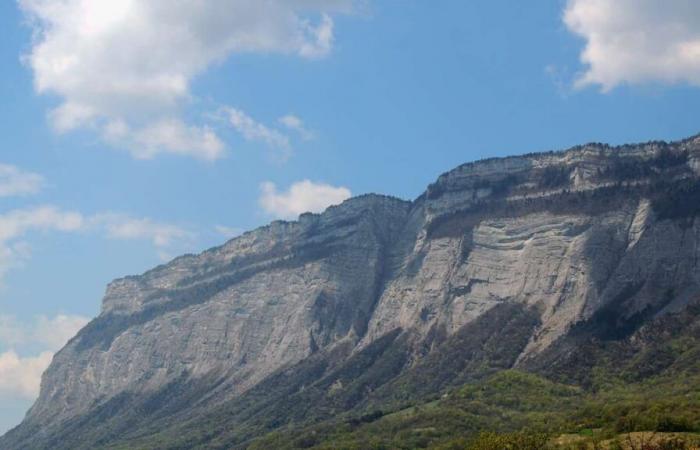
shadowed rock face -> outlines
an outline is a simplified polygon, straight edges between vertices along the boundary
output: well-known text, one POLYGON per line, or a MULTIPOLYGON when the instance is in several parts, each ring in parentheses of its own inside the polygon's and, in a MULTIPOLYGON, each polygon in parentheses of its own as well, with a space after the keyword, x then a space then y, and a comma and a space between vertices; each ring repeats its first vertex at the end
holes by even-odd
MULTIPOLYGON (((565 352, 573 331, 611 340, 626 337, 649 321, 670 311, 679 311, 700 295, 699 243, 700 225, 695 219, 700 210, 700 138, 676 142, 611 147, 593 144, 558 152, 489 160, 466 164, 444 174, 413 202, 373 194, 354 198, 319 215, 303 214, 297 222, 275 222, 197 255, 186 255, 139 276, 116 280, 108 286, 101 313, 57 354, 42 380, 41 395, 21 426, 0 439, 0 448, 59 448, 67 429, 74 435, 101 425, 83 418, 110 410, 109 421, 132 415, 136 399, 161 395, 158 420, 144 412, 153 422, 169 425, 197 416, 199 407, 209 410, 235 403, 241 412, 256 403, 249 399, 263 386, 274 392, 286 370, 303 380, 280 399, 318 380, 332 380, 326 388, 345 403, 329 406, 331 414, 377 398, 393 398, 399 382, 422 390, 416 374, 431 373, 431 379, 449 373, 462 380, 478 375, 477 366, 536 368, 565 352), (188 404, 162 399, 164 391, 180 385, 174 398, 197 392, 188 404), (391 366, 377 368, 378 349, 385 340, 391 366), (367 381, 349 396, 348 385, 362 376, 367 381), (327 378, 336 373, 354 373, 353 377, 327 378), (363 371, 342 372, 349 367, 363 367, 363 371)), ((119 440, 124 436, 101 436, 100 445, 119 440)), ((265 427, 272 430, 290 417, 290 413, 265 427)), ((306 402, 322 402, 312 395, 306 402)))

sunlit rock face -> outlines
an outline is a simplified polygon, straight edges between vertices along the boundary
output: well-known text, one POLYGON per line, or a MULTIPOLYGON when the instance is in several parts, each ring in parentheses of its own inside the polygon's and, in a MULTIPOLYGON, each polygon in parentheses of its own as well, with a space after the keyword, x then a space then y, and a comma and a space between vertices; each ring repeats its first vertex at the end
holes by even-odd
POLYGON ((236 395, 282 366, 297 362, 318 350, 342 340, 356 341, 364 333, 383 282, 382 273, 385 256, 410 207, 410 203, 388 197, 365 196, 350 200, 319 215, 304 215, 298 223, 278 222, 246 234, 220 247, 195 256, 184 256, 139 277, 131 277, 111 283, 103 302, 103 313, 56 356, 44 379, 44 392, 31 411, 32 417, 54 419, 87 412, 97 399, 107 399, 125 391, 153 391, 184 375, 194 377, 214 374, 226 380, 226 395, 236 395))
POLYGON ((674 143, 654 143, 616 147, 591 144, 564 151, 489 160, 466 164, 442 175, 414 202, 372 194, 351 199, 320 214, 304 214, 295 222, 275 222, 197 255, 185 255, 142 275, 113 281, 107 289, 101 314, 58 353, 43 378, 40 396, 22 426, 4 438, 7 448, 33 442, 28 430, 43 429, 47 435, 123 394, 149 395, 182 380, 211 380, 211 387, 197 401, 214 405, 238 397, 262 381, 316 355, 334 355, 329 367, 363 351, 388 334, 398 332, 412 353, 401 370, 409 370, 442 342, 500 305, 516 304, 536 314, 537 321, 512 364, 524 368, 537 366, 540 355, 553 352, 574 328, 588 323, 601 338, 628 335, 652 318, 680 309, 700 294, 700 225, 695 218, 700 209, 700 140, 692 139, 674 143))

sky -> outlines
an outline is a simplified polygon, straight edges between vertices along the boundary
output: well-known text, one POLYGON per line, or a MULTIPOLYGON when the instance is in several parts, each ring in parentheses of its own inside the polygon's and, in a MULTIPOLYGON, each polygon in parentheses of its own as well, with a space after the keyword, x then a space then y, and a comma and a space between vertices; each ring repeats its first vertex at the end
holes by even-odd
POLYGON ((488 157, 561 149, 588 142, 624 143, 685 138, 700 132, 700 4, 694 0, 544 0, 536 2, 489 0, 431 2, 419 0, 181 0, 13 0, 0 3, 0 209, 0 434, 18 423, 38 394, 40 377, 54 353, 98 312, 106 284, 114 278, 142 272, 183 253, 198 252, 274 219, 291 220, 304 211, 318 212, 353 195, 376 192, 413 200, 440 174, 462 163, 488 157))

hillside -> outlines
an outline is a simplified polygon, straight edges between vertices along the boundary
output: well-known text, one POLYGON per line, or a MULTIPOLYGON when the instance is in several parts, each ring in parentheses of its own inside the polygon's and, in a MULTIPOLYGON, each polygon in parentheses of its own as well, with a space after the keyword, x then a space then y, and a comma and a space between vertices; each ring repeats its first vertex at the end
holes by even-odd
POLYGON ((663 428, 665 422, 689 432, 699 428, 700 284, 700 137, 670 143, 660 142, 614 147, 594 143, 565 150, 468 163, 444 174, 413 202, 374 194, 353 198, 320 214, 303 214, 296 222, 275 222, 197 255, 185 255, 143 274, 116 280, 107 287, 101 313, 56 355, 43 377, 40 396, 21 425, 0 438, 1 449, 188 448, 289 447, 407 448, 437 446, 473 436, 484 428, 507 433, 525 427, 552 434, 602 428, 622 432, 663 428))

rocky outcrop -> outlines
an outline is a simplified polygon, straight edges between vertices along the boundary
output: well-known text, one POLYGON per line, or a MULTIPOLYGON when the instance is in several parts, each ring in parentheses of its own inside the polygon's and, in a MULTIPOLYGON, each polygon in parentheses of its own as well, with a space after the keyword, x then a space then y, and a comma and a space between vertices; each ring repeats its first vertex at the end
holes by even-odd
MULTIPOLYGON (((116 417, 130 406, 113 406, 122 395, 149 397, 176 383, 208 380, 196 401, 210 409, 243 396, 289 369, 323 360, 314 376, 321 376, 357 357, 359 361, 389 335, 402 346, 403 355, 374 388, 440 354, 442 343, 454 351, 473 341, 469 332, 488 337, 490 351, 470 350, 469 355, 511 354, 497 366, 537 367, 546 356, 549 361, 571 333, 590 323, 589 331, 604 340, 625 336, 666 312, 680 310, 700 295, 699 242, 700 138, 671 143, 658 142, 618 147, 591 144, 562 151, 467 163, 442 176, 413 202, 377 195, 355 197, 320 214, 304 214, 295 222, 275 222, 198 255, 185 255, 142 275, 116 280, 108 286, 101 313, 57 354, 43 378, 41 394, 22 425, 0 440, 0 448, 40 448, 69 424, 109 405, 116 417), (488 317, 520 325, 488 330, 488 317), (508 321, 509 310, 524 314, 522 321, 508 321), (510 347, 498 350, 498 341, 510 347)), ((328 389, 334 393, 348 385, 337 380, 328 389)), ((366 388, 357 398, 371 398, 373 389, 366 388)), ((476 369, 465 360, 462 372, 476 369)))
POLYGON ((349 200, 343 206, 331 208, 323 215, 304 215, 298 223, 277 222, 196 256, 184 256, 139 277, 131 277, 111 283, 103 302, 103 313, 57 354, 43 381, 44 393, 31 410, 30 417, 40 420, 63 419, 86 412, 100 399, 106 400, 124 391, 154 391, 185 374, 194 378, 214 373, 226 380, 226 395, 237 395, 278 368, 297 362, 323 347, 363 335, 382 282, 382 265, 393 236, 402 225, 410 203, 388 197, 366 196, 349 200))

